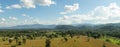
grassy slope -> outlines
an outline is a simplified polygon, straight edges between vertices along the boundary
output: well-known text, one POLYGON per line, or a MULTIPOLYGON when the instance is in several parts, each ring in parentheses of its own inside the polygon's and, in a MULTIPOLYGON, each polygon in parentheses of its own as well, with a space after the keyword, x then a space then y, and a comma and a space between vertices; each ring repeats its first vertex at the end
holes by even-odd
MULTIPOLYGON (((55 38, 51 40, 51 47, 102 47, 102 46, 104 42, 102 40, 90 38, 90 40, 91 41, 87 42, 87 37, 85 36, 80 36, 80 38, 75 37, 73 38, 68 38, 68 41, 66 42, 64 42, 63 38, 58 37, 60 38, 55 38)), ((20 46, 16 46, 19 47, 45 47, 45 38, 38 38, 35 40, 27 40, 27 42, 24 46, 24 44, 20 46)), ((2 42, 0 39, 0 47, 10 47, 10 44, 9 45, 8 41, 2 42)), ((106 42, 106 46, 109 47, 120 47, 120 46, 116 45, 106 42)), ((15 45, 15 41, 11 44, 11 45, 15 45)))

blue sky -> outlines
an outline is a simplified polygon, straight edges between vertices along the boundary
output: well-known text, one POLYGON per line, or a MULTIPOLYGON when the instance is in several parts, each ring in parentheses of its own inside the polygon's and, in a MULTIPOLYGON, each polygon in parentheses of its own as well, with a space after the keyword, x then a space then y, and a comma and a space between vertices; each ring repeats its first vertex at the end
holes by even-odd
POLYGON ((43 24, 47 25, 52 24, 81 24, 85 23, 92 24, 98 24, 115 23, 119 23, 120 18, 120 14, 118 14, 120 11, 120 1, 118 0, 0 0, 0 25, 1 27, 6 26, 25 25, 23 24, 43 24))

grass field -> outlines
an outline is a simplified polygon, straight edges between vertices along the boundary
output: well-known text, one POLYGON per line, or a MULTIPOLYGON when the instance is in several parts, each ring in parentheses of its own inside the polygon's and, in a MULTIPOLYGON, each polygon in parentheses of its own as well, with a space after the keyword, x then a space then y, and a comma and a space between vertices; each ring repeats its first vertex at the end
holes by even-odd
MULTIPOLYGON (((69 38, 68 36, 68 40, 66 43, 62 37, 56 38, 51 39, 51 47, 102 47, 104 42, 105 42, 106 47, 120 47, 120 46, 113 44, 112 44, 108 42, 103 41, 99 39, 90 38, 90 41, 87 41, 87 38, 89 38, 85 36, 81 36, 78 38, 79 37, 69 38)), ((47 38, 40 38, 38 37, 34 40, 27 40, 26 44, 22 44, 22 45, 16 47, 45 47, 45 39, 47 38)), ((17 42, 13 41, 12 44, 8 44, 10 43, 7 41, 3 42, 0 38, 0 47, 11 47, 11 45, 16 45, 16 43, 17 42)))
POLYGON ((100 38, 104 41, 109 40, 109 42, 113 44, 120 45, 120 39, 119 38, 111 37, 103 37, 105 38, 100 38))

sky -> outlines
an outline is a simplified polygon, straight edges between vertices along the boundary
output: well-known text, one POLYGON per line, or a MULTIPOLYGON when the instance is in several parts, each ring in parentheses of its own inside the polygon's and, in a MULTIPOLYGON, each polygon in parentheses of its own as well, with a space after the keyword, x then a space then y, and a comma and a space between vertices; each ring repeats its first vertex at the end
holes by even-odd
POLYGON ((74 24, 99 24, 116 23, 120 23, 120 0, 0 0, 0 27, 13 26, 20 25, 37 24, 51 25, 54 24, 63 24, 67 25, 74 24))

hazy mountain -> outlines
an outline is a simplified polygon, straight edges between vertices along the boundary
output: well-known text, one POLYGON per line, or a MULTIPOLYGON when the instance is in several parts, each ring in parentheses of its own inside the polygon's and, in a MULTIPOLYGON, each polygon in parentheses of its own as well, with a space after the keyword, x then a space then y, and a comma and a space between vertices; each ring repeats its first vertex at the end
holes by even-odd
POLYGON ((57 29, 77 29, 77 27, 72 25, 58 25, 54 28, 57 29))
POLYGON ((83 24, 69 25, 46 25, 38 24, 24 25, 20 25, 9 27, 1 27, 0 29, 38 29, 42 28, 53 29, 97 29, 110 30, 120 29, 120 23, 112 23, 108 24, 100 24, 96 25, 92 24, 83 24))
POLYGON ((45 28, 52 29, 56 26, 54 25, 48 25, 36 24, 33 24, 29 25, 20 25, 9 27, 2 27, 4 28, 1 27, 0 29, 36 29, 45 28))
POLYGON ((108 24, 100 24, 96 25, 92 24, 79 24, 74 26, 70 25, 59 25, 54 28, 59 29, 95 29, 108 30, 116 30, 120 29, 120 23, 110 23, 108 24))

